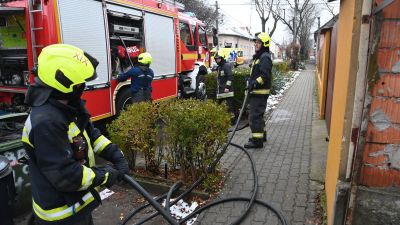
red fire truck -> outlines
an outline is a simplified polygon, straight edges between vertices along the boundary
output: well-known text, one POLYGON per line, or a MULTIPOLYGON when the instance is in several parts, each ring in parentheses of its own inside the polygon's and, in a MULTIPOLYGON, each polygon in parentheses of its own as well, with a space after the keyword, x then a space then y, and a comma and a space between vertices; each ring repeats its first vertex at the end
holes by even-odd
POLYGON ((42 48, 48 45, 58 43, 72 44, 85 50, 98 59, 100 63, 97 68, 98 78, 88 83, 83 98, 87 100, 87 106, 94 121, 115 115, 120 110, 129 102, 131 96, 129 88, 130 81, 117 83, 116 76, 130 68, 129 60, 134 60, 138 53, 145 51, 150 52, 153 57, 152 67, 155 72, 152 98, 156 101, 183 96, 193 96, 199 85, 196 81, 197 69, 200 65, 209 66, 209 52, 207 48, 207 38, 203 23, 190 14, 179 12, 184 10, 184 5, 171 0, 31 0, 0 0, 0 108, 24 111, 23 105, 24 97, 28 85, 33 82, 34 76, 30 69, 37 67, 37 58, 42 48))

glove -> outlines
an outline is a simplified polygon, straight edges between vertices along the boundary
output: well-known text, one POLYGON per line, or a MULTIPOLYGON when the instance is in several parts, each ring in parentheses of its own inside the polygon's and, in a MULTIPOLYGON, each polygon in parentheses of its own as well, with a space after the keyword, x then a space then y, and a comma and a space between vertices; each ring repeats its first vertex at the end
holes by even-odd
POLYGON ((92 170, 94 170, 96 174, 99 174, 104 177, 103 178, 100 185, 102 185, 108 188, 109 188, 114 184, 115 184, 119 177, 121 177, 120 172, 112 167, 108 165, 105 166, 97 167, 92 167, 92 170))
POLYGON ((258 82, 256 82, 253 80, 248 80, 247 83, 247 89, 250 94, 256 87, 257 83, 258 82))
POLYGON ((123 178, 124 173, 125 174, 129 174, 129 167, 127 162, 125 158, 123 157, 119 158, 117 158, 119 159, 114 162, 114 167, 119 171, 120 175, 121 176, 117 178, 120 180, 124 179, 123 178))

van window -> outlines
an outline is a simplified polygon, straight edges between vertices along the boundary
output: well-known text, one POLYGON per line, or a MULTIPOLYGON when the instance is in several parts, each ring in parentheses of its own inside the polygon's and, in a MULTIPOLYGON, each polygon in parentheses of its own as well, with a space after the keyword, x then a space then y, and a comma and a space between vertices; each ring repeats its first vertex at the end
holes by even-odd
POLYGON ((243 51, 237 51, 237 56, 239 57, 243 57, 243 51))
POLYGON ((180 36, 183 43, 185 43, 186 46, 190 46, 193 45, 193 41, 192 41, 190 29, 188 24, 184 22, 180 22, 180 36))

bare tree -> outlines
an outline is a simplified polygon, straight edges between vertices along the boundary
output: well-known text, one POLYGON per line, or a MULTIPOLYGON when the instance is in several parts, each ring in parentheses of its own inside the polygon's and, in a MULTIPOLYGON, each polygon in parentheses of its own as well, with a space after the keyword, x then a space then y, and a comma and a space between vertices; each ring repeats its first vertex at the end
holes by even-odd
POLYGON ((280 20, 282 23, 286 25, 292 34, 293 36, 293 42, 297 42, 300 29, 302 27, 301 25, 304 21, 306 14, 307 9, 309 8, 310 0, 305 0, 301 2, 299 1, 301 0, 284 0, 285 3, 282 5, 286 5, 290 7, 288 11, 287 16, 282 17, 280 13, 276 13, 276 15, 280 20))
POLYGON ((326 1, 321 1, 323 2, 325 7, 324 7, 326 11, 327 11, 333 16, 331 17, 335 17, 336 15, 334 9, 335 8, 331 5, 328 5, 330 4, 326 1))
POLYGON ((279 18, 278 16, 279 12, 278 6, 280 2, 280 0, 254 0, 256 6, 256 10, 258 14, 261 21, 262 28, 262 32, 266 32, 266 24, 268 20, 269 20, 271 16, 274 20, 274 24, 272 30, 268 32, 271 37, 272 37, 277 25, 278 20, 279 22, 279 18))
POLYGON ((185 6, 185 11, 195 13, 197 18, 204 22, 208 31, 210 31, 212 27, 214 27, 216 19, 218 18, 220 22, 221 21, 222 15, 218 15, 215 7, 209 4, 207 4, 207 1, 201 0, 178 0, 178 2, 183 3, 185 6))
POLYGON ((316 5, 311 4, 306 6, 303 15, 304 15, 303 20, 303 21, 299 26, 299 34, 300 52, 300 56, 302 60, 308 59, 308 54, 311 47, 311 42, 310 38, 311 34, 311 30, 313 26, 316 21, 317 16, 317 12, 316 5))

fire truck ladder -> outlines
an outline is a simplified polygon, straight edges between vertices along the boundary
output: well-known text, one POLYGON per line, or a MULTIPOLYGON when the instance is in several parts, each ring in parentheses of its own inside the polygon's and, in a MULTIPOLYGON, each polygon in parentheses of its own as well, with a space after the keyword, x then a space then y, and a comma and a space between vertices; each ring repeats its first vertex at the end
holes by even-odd
POLYGON ((29 20, 31 36, 32 54, 34 65, 36 67, 38 63, 37 48, 42 48, 45 46, 43 45, 38 45, 36 42, 36 32, 39 31, 43 30, 43 27, 35 27, 35 23, 34 18, 35 14, 42 14, 43 13, 42 4, 40 0, 39 1, 35 0, 28 0, 28 10, 30 21, 29 20), (38 4, 37 6, 35 5, 38 4))

